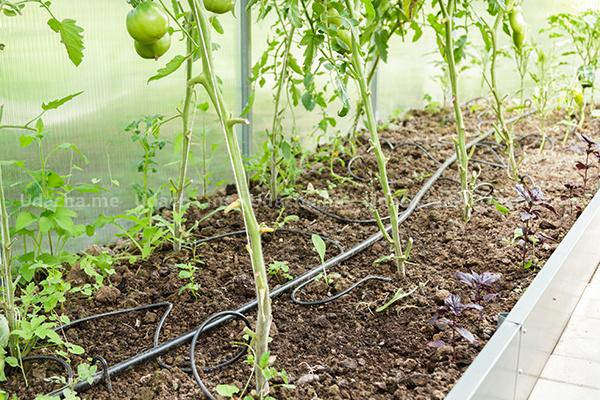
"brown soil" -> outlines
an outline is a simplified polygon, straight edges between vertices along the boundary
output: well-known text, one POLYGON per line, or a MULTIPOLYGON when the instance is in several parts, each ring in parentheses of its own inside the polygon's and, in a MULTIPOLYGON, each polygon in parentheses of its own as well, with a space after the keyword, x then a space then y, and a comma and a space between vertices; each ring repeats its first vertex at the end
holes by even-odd
MULTIPOLYGON (((414 212, 400 228, 404 246, 411 237, 414 242, 406 281, 399 277, 391 263, 372 263, 390 252, 382 240, 333 269, 342 276, 330 288, 322 282, 311 283, 297 296, 306 301, 332 296, 365 276, 376 275, 391 278, 391 282, 370 280, 336 301, 316 306, 300 306, 291 301, 288 293, 274 299, 270 351, 276 358, 273 367, 285 371, 295 389, 273 388, 271 395, 278 399, 442 399, 496 330, 497 314, 511 309, 577 217, 565 207, 563 182, 581 182, 573 163, 583 157, 569 148, 580 141, 572 134, 565 146, 556 138, 565 133, 563 124, 548 129, 556 147, 538 154, 539 142, 527 138, 517 152, 526 154, 521 170, 542 188, 559 215, 546 212, 538 223, 540 230, 558 241, 538 245, 535 255, 540 261, 529 270, 520 266, 521 248, 503 241, 520 225, 516 192, 504 169, 482 164, 478 181, 494 184, 494 196, 512 212, 505 216, 486 200, 476 204, 471 222, 462 223, 457 184, 447 180, 439 181, 421 203, 438 202, 414 212), (476 344, 460 342, 454 362, 451 347, 431 348, 427 343, 440 339, 450 342, 451 329, 439 323, 427 325, 449 293, 458 293, 465 304, 473 301, 473 293, 453 276, 457 271, 494 272, 502 276, 493 286, 499 296, 485 304, 482 320, 476 311, 460 316, 460 323, 476 336, 476 344), (380 313, 374 311, 391 298, 399 287, 408 290, 420 285, 416 292, 380 313)), ((91 299, 73 296, 64 305, 70 319, 147 304, 170 302, 174 304, 159 337, 161 343, 200 326, 211 314, 236 308, 254 298, 252 272, 243 234, 216 240, 176 254, 168 249, 157 251, 146 261, 116 265, 110 288, 104 288, 91 299), (198 268, 194 281, 201 286, 197 293, 178 290, 189 281, 179 278, 179 263, 193 262, 198 268)), ((102 355, 111 366, 152 347, 153 336, 164 307, 86 322, 66 331, 66 339, 87 349, 84 358, 71 356, 73 366, 91 356, 102 355)), ((365 201, 378 205, 382 214, 386 215, 377 184, 346 179, 348 157, 341 155, 334 165, 335 178, 325 163, 316 159, 299 180, 298 195, 333 213, 348 219, 372 219, 365 201), (307 194, 309 186, 316 190, 307 194)), ((112 379, 112 395, 102 383, 81 394, 85 399, 205 399, 192 377, 176 368, 165 369, 153 360, 112 379)), ((407 142, 418 143, 442 162, 453 153, 453 145, 439 138, 455 133, 453 124, 440 125, 441 116, 414 110, 403 119, 385 125, 380 134, 395 146, 407 142)), ((300 219, 287 223, 285 227, 324 235, 348 249, 377 232, 376 224, 342 223, 296 201, 286 201, 283 215, 297 215, 300 219)), ((394 190, 406 189, 409 200, 439 165, 414 146, 400 146, 392 151, 384 143, 384 150, 390 157, 388 168, 394 190)), ((289 265, 289 274, 296 276, 320 264, 308 235, 280 232, 262 235, 266 262, 280 261, 289 265)), ((195 356, 199 368, 231 359, 238 349, 230 343, 242 340, 243 323, 235 322, 198 340, 195 356)), ((25 389, 19 371, 13 371, 1 388, 26 400, 60 387, 42 379, 63 374, 63 370, 51 363, 28 366, 29 387, 25 389)), ((199 374, 216 398, 215 385, 228 384, 243 388, 250 376, 251 366, 241 362, 199 374)), ((219 213, 201 222, 194 233, 198 239, 243 229, 243 221, 238 211, 227 214, 219 213)), ((352 164, 357 176, 370 179, 376 174, 375 159, 365 146, 359 150, 364 157, 352 164)), ((185 368, 189 362, 189 344, 163 356, 165 363, 185 368)), ((258 202, 255 209, 259 220, 272 227, 281 210, 258 202)), ((538 133, 539 121, 528 119, 517 124, 517 134, 538 133)), ((212 206, 205 210, 191 209, 187 217, 190 224, 210 212, 212 206)), ((209 201, 214 205, 232 200, 236 195, 222 193, 209 201)), ((498 162, 489 151, 481 147, 473 157, 498 162)), ((75 269, 69 275, 79 285, 87 278, 75 269)), ((257 200, 264 198, 264 187, 252 188, 257 200)), ((284 277, 270 276, 271 288, 278 286, 284 277)), ((443 175, 457 179, 456 164, 443 175)), ((477 124, 475 112, 466 121, 473 130, 477 124)), ((334 245, 328 244, 327 258, 338 253, 334 245)), ((252 311, 247 317, 254 323, 252 311)), ((554 115, 553 123, 562 117, 554 115)))

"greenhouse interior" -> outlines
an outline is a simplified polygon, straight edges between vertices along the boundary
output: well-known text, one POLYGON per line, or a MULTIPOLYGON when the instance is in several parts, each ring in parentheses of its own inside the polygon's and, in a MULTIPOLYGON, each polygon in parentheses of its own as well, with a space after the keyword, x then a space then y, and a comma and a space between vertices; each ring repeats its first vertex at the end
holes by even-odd
POLYGON ((48 399, 421 400, 600 399, 600 277, 595 275, 600 261, 600 99, 594 80, 600 63, 600 0, 105 0, 0 0, 0 400, 48 399))

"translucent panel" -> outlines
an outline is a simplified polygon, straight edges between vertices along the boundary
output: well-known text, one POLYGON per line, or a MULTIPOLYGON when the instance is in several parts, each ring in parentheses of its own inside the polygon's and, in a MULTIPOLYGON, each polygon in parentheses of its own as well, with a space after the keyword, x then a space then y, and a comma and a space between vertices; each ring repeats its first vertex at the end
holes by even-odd
MULTIPOLYGON (((28 3, 20 17, 0 16, 1 42, 6 46, 0 53, 0 103, 4 104, 3 124, 22 125, 40 113, 40 104, 81 91, 85 92, 58 109, 49 111, 43 118, 45 126, 52 133, 46 143, 46 151, 63 142, 75 144, 90 160, 86 166, 79 156, 68 151, 55 152, 49 160, 48 167, 62 175, 68 175, 72 164, 82 168, 83 172, 74 170, 71 180, 75 183, 98 181, 111 192, 77 197, 73 199, 74 210, 88 222, 100 213, 114 215, 136 206, 136 200, 133 185, 141 182, 142 175, 136 171, 144 150, 123 130, 130 122, 146 115, 161 114, 168 118, 177 114, 182 105, 185 91, 184 67, 164 79, 147 83, 148 79, 177 54, 185 55, 185 43, 180 32, 173 35, 171 49, 158 61, 141 59, 135 52, 132 39, 127 32, 124 19, 131 8, 125 1, 101 0, 87 1, 53 0, 51 10, 57 19, 72 18, 84 29, 84 59, 78 68, 71 63, 57 33, 53 32, 46 23, 50 15, 43 9, 28 3)), ((226 32, 223 36, 214 33, 214 39, 221 47, 215 54, 215 69, 223 82, 222 89, 231 112, 236 115, 240 110, 239 89, 239 33, 237 20, 231 14, 219 17, 226 32)), ((214 183, 230 176, 228 155, 222 140, 221 130, 215 122, 215 114, 209 111, 205 119, 199 110, 194 117, 194 153, 197 163, 202 161, 202 149, 199 143, 199 134, 205 126, 208 131, 207 142, 208 153, 214 143, 219 145, 211 166, 217 171, 211 178, 214 183)), ((157 155, 158 173, 152 174, 150 187, 155 188, 177 177, 179 155, 174 150, 177 137, 181 132, 181 120, 176 118, 161 128, 161 137, 170 143, 157 155)), ((0 159, 24 159, 32 169, 39 169, 39 158, 34 145, 21 149, 18 140, 20 130, 5 129, 0 132, 0 159)), ((5 167, 4 172, 9 198, 19 197, 20 192, 14 184, 27 179, 26 175, 15 167, 5 167)), ((188 176, 196 182, 190 189, 200 189, 198 170, 191 164, 188 176)), ((198 102, 209 101, 202 88, 197 87, 198 102)), ((200 72, 200 63, 195 64, 196 73, 200 72)))
MULTIPOLYGON (((378 93, 379 99, 379 118, 386 118, 395 111, 423 107, 427 104, 422 98, 427 93, 436 101, 443 101, 443 92, 436 78, 440 73, 435 63, 441 60, 441 56, 435 46, 435 36, 432 29, 425 27, 423 36, 415 43, 411 43, 412 35, 403 42, 400 37, 395 37, 390 44, 388 63, 380 66, 378 93)), ((547 26, 546 20, 550 15, 563 12, 574 13, 591 8, 597 10, 600 6, 600 0, 524 0, 522 6, 524 15, 528 24, 528 37, 540 42, 544 46, 551 46, 546 34, 539 34, 540 29, 547 26)), ((472 66, 459 77, 460 95, 462 102, 478 96, 486 96, 489 91, 482 77, 480 66, 472 66)), ((499 58, 498 84, 501 92, 513 94, 519 90, 519 77, 513 68, 514 62, 503 57, 499 58)), ((478 46, 482 43, 479 31, 474 28, 469 34, 469 40, 478 46)), ((499 46, 509 48, 511 41, 507 35, 501 33, 499 46)), ((475 2, 474 6, 478 9, 484 7, 484 2, 475 2)), ((471 56, 476 56, 477 52, 471 47, 468 51, 471 56)), ((526 79, 526 87, 531 86, 531 79, 526 79)), ((431 6, 427 4, 429 11, 431 6)))

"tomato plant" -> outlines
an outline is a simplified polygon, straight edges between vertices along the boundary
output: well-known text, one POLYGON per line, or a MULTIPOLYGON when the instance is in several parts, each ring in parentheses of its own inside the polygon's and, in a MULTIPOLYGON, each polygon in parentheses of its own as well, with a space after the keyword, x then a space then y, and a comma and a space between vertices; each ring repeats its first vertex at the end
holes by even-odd
POLYGON ((167 13, 162 7, 151 1, 141 3, 127 14, 126 22, 126 26, 129 33, 135 40, 143 44, 148 44, 153 43, 161 39, 166 34, 169 27, 169 21, 167 13))
POLYGON ((231 11, 235 7, 236 0, 203 0, 204 6, 206 10, 212 12, 216 14, 223 14, 231 11))
POLYGON ((143 58, 148 59, 157 59, 168 51, 170 47, 171 43, 171 39, 169 34, 165 34, 161 39, 152 43, 148 44, 143 44, 134 39, 134 44, 136 52, 143 58))

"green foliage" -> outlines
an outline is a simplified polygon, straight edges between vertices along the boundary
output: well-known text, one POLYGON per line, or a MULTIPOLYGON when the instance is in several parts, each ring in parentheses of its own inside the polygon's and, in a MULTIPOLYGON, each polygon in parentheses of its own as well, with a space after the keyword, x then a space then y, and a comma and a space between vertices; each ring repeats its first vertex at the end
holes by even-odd
POLYGON ((0 9, 4 15, 11 17, 21 15, 27 3, 32 3, 38 5, 46 10, 51 17, 47 22, 48 26, 55 32, 60 34, 61 43, 65 46, 68 56, 75 66, 79 66, 82 61, 84 48, 82 35, 83 29, 77 25, 75 20, 71 19, 64 19, 60 21, 55 17, 51 10, 51 1, 33 0, 24 0, 16 2, 4 1, 0 1, 0 9))
POLYGON ((286 280, 291 280, 294 278, 288 272, 290 267, 284 263, 280 261, 275 260, 268 265, 267 272, 268 274, 273 275, 278 279, 279 283, 282 283, 282 278, 286 280))
POLYGON ((600 12, 596 10, 589 10, 576 14, 572 14, 562 13, 550 16, 548 20, 552 32, 550 38, 564 38, 569 39, 573 47, 562 54, 564 56, 573 54, 577 54, 584 65, 589 65, 595 68, 598 67, 598 60, 600 56, 600 12))

